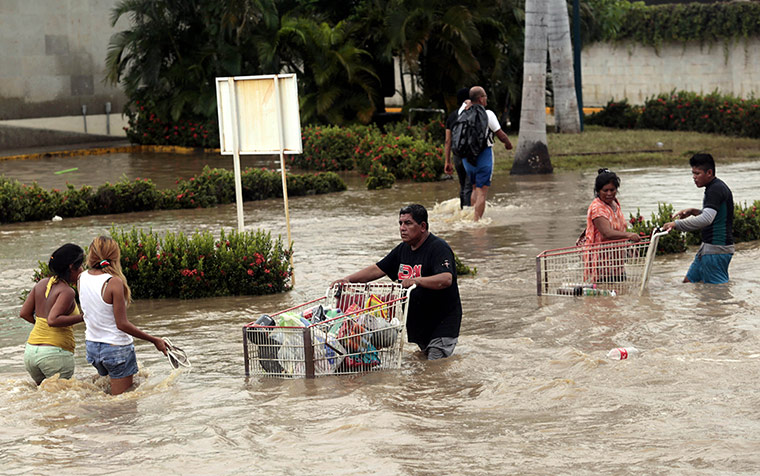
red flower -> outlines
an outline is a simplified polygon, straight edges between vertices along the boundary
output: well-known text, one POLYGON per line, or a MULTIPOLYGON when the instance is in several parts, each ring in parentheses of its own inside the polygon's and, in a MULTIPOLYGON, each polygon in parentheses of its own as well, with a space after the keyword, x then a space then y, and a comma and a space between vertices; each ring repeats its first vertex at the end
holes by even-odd
POLYGON ((253 276, 254 272, 252 269, 248 269, 247 272, 247 273, 249 276, 253 276))

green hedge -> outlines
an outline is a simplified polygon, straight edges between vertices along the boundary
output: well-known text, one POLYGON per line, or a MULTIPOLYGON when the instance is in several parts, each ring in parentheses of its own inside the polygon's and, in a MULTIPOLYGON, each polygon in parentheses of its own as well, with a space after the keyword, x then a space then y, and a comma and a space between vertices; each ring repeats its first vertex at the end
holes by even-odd
MULTIPOLYGON (((753 204, 734 204, 733 236, 735 243, 758 240, 760 236, 760 200, 756 200, 753 204)), ((673 220, 674 208, 669 204, 658 204, 658 213, 652 213, 650 219, 644 219, 639 210, 635 215, 631 213, 629 221, 631 232, 650 234, 653 229, 673 220)), ((699 245, 701 241, 701 235, 699 231, 686 233, 673 230, 668 234, 662 237, 658 245, 657 254, 679 253, 685 251, 688 245, 699 245)))
MULTIPOLYGON (((178 181, 175 189, 160 190, 148 179, 124 180, 115 184, 106 183, 95 190, 88 185, 76 190, 70 183, 65 190, 53 189, 49 191, 41 188, 38 184, 27 185, 0 175, 0 223, 46 220, 56 215, 63 217, 77 217, 95 214, 110 214, 149 210, 207 207, 234 202, 234 172, 224 169, 213 169, 205 167, 198 176, 178 181)), ((242 173, 243 199, 247 201, 282 197, 282 185, 281 174, 275 171, 248 168, 242 173)), ((338 175, 332 172, 314 174, 287 175, 288 195, 293 196, 328 193, 346 190, 346 185, 338 175)))
MULTIPOLYGON (((221 231, 218 239, 209 232, 196 232, 188 236, 183 233, 167 233, 162 237, 157 233, 134 228, 127 231, 113 227, 109 233, 119 244, 121 252, 121 265, 135 299, 160 298, 179 298, 183 299, 235 295, 258 295, 282 292, 290 289, 292 272, 289 261, 292 249, 286 248, 280 238, 274 240, 269 233, 261 231, 251 232, 221 231)), ((32 279, 36 282, 50 275, 47 264, 40 261, 32 279)))
POLYGON ((353 126, 349 127, 325 126, 306 127, 302 134, 304 149, 303 154, 289 156, 290 165, 306 170, 358 170, 361 174, 369 175, 368 188, 386 188, 397 179, 407 179, 420 182, 437 180, 443 172, 443 139, 436 144, 430 142, 432 135, 431 130, 443 129, 441 121, 434 121, 420 126, 392 125, 387 127, 387 133, 374 126, 353 126), (378 163, 386 168, 373 168, 373 163, 378 163), (388 178, 388 173, 392 175, 392 179, 388 178))
MULTIPOLYGON (((656 47, 666 42, 674 42, 678 43, 695 42, 702 44, 741 38, 757 37, 760 33, 760 4, 755 1, 705 4, 701 3, 671 4, 652 6, 646 6, 641 2, 619 2, 612 2, 620 5, 610 6, 614 10, 625 10, 621 17, 615 20, 616 28, 607 28, 601 38, 602 41, 633 41, 644 45, 656 47)), ((609 2, 602 2, 607 10, 609 2)))
POLYGON ((613 127, 689 131, 755 138, 760 138, 760 99, 751 99, 747 100, 717 93, 705 95, 683 91, 664 94, 648 99, 643 106, 630 106, 626 100, 611 101, 599 112, 586 117, 586 123, 613 127))
POLYGON ((127 231, 111 229, 111 236, 118 241, 122 252, 121 263, 126 277, 136 298, 194 298, 233 295, 253 295, 270 294, 289 290, 292 271, 289 263, 290 249, 286 248, 280 238, 273 240, 270 234, 261 231, 240 233, 222 230, 217 238, 209 232, 197 232, 189 236, 182 233, 168 233, 161 237, 152 231, 133 229, 127 231))

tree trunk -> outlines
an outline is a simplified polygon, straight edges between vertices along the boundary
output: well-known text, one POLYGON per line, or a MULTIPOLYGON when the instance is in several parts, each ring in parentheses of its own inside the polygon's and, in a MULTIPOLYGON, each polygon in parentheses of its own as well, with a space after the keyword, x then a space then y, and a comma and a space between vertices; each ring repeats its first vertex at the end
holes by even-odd
POLYGON ((538 174, 551 173, 553 169, 548 152, 546 134, 546 110, 545 102, 547 35, 548 0, 525 0, 525 32, 524 71, 521 114, 518 141, 515 157, 511 171, 512 174, 538 174))
POLYGON ((565 0, 549 0, 548 31, 548 45, 551 64, 554 94, 554 107, 555 121, 557 132, 564 133, 580 133, 580 119, 575 87, 573 64, 573 53, 570 33, 568 12, 565 0))

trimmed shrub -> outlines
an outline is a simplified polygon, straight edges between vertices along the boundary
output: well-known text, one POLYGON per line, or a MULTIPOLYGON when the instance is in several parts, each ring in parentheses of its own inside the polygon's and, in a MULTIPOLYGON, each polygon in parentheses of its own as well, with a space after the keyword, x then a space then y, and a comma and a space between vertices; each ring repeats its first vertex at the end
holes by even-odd
POLYGON ((387 167, 379 163, 373 163, 370 170, 366 183, 367 189, 371 190, 391 188, 395 182, 395 176, 389 172, 387 167))
POLYGON ((289 290, 292 271, 288 260, 292 250, 286 248, 280 238, 273 240, 270 233, 260 231, 239 233, 221 231, 218 240, 209 232, 197 232, 189 237, 183 233, 168 233, 162 238, 153 232, 135 229, 128 231, 112 228, 111 234, 119 243, 122 253, 122 266, 136 298, 193 298, 232 295, 253 295, 270 294, 289 290))
POLYGON ((407 136, 393 136, 376 133, 365 137, 357 148, 356 155, 357 167, 362 174, 369 174, 372 165, 376 162, 384 166, 398 179, 409 179, 419 182, 435 181, 442 175, 444 163, 442 148, 434 146, 427 142, 407 136))
MULTIPOLYGON (((671 221, 674 212, 672 204, 658 204, 658 212, 651 214, 651 219, 645 220, 638 210, 636 215, 631 214, 628 222, 632 225, 628 228, 633 232, 647 235, 651 234, 654 229, 660 227, 666 223, 671 221)), ((686 252, 687 247, 685 237, 682 233, 672 230, 670 233, 660 238, 657 250, 658 255, 686 252)))
MULTIPOLYGON (((177 189, 158 190, 149 179, 124 180, 115 184, 106 183, 95 191, 87 185, 78 190, 69 184, 65 191, 54 189, 47 192, 37 184, 25 185, 0 175, 0 223, 7 223, 50 219, 56 215, 63 217, 77 217, 95 214, 112 214, 148 210, 208 207, 233 202, 235 197, 233 172, 225 169, 213 169, 205 167, 198 176, 177 181, 177 189)), ((248 168, 242 173, 243 199, 247 201, 282 197, 281 173, 274 171, 248 168)), ((333 172, 301 175, 287 174, 289 195, 298 196, 329 193, 346 190, 346 185, 340 177, 333 172)))
POLYGON ((615 102, 611 101, 600 111, 583 118, 586 124, 625 129, 632 129, 636 127, 637 122, 640 112, 639 108, 632 106, 625 100, 615 102))
MULTIPOLYGON (((733 236, 735 243, 758 240, 760 236, 760 200, 756 200, 752 205, 742 204, 734 204, 733 236)), ((680 232, 672 230, 668 234, 660 238, 657 255, 684 252, 688 246, 701 245, 701 232, 680 232)), ((631 230, 639 233, 650 234, 653 229, 673 220, 674 208, 669 204, 658 204, 658 213, 652 213, 651 219, 645 220, 640 213, 630 215, 631 230)))
POLYGON ((721 95, 716 92, 704 96, 696 93, 683 91, 677 92, 673 91, 647 100, 642 107, 628 105, 627 100, 609 102, 602 111, 591 115, 586 118, 587 123, 611 127, 630 128, 635 124, 634 128, 683 131, 689 131, 755 138, 760 138, 760 99, 747 100, 727 95, 721 95))
POLYGON ((323 170, 327 171, 350 170, 354 168, 354 150, 363 136, 378 129, 372 126, 357 126, 349 127, 327 126, 306 126, 302 132, 303 153, 290 155, 288 157, 291 165, 306 170, 323 170))
MULTIPOLYGON (((292 270, 289 260, 292 250, 285 247, 281 239, 272 239, 270 233, 261 231, 251 232, 221 231, 218 240, 209 232, 196 232, 189 236, 182 233, 167 233, 162 237, 156 233, 133 228, 128 231, 112 227, 109 234, 119 243, 121 254, 121 265, 135 299, 160 298, 178 298, 183 299, 235 295, 261 295, 288 291, 291 287, 292 270)), ((36 282, 50 275, 47 263, 39 262, 32 281, 36 282)))

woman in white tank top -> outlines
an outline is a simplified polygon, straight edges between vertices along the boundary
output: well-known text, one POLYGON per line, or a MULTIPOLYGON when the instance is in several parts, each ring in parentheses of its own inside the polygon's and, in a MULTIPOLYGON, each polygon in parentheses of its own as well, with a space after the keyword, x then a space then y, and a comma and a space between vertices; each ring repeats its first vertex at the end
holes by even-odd
POLYGON ((119 394, 132 387, 134 374, 138 371, 133 342, 133 336, 153 343, 158 350, 166 354, 166 344, 164 340, 153 336, 141 330, 129 321, 125 311, 131 300, 131 293, 127 281, 122 272, 120 262, 120 250, 117 242, 110 237, 99 236, 90 244, 87 260, 88 270, 80 275, 78 288, 86 327, 85 335, 87 351, 87 361, 95 367, 101 376, 110 375, 112 396, 119 394))

